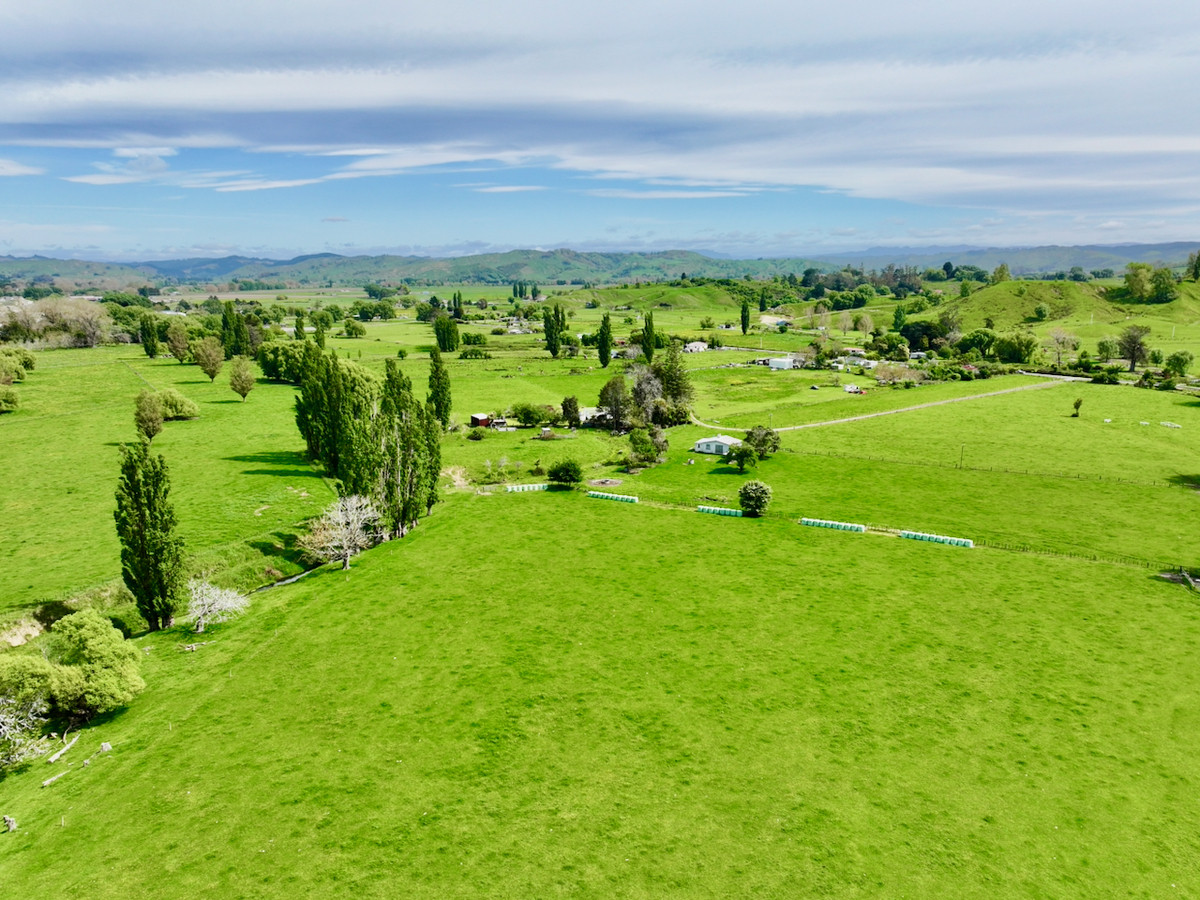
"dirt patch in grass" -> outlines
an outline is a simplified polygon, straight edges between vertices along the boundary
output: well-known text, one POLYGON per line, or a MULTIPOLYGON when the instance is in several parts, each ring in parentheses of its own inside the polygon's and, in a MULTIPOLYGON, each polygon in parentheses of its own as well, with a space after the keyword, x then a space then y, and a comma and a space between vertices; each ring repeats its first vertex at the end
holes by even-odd
POLYGON ((444 469, 444 474, 450 478, 453 484, 456 489, 465 489, 470 487, 470 482, 466 468, 461 466, 451 466, 444 469))
POLYGON ((591 486, 616 486, 622 483, 622 479, 602 478, 600 479, 594 479, 587 482, 591 486))

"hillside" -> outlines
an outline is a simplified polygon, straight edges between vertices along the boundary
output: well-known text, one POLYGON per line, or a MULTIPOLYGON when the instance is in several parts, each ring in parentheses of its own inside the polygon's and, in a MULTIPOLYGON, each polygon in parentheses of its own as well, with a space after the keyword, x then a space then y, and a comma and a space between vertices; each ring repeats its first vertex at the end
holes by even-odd
POLYGON ((877 248, 856 253, 823 255, 822 259, 828 263, 851 264, 868 268, 881 268, 889 264, 910 265, 920 268, 939 267, 948 259, 959 265, 972 265, 989 270, 1005 262, 1015 275, 1065 271, 1077 265, 1085 270, 1110 269, 1119 272, 1130 262, 1162 263, 1171 266, 1183 265, 1189 254, 1200 248, 1198 242, 1173 242, 1158 244, 1133 244, 999 248, 956 247, 936 248, 877 248))

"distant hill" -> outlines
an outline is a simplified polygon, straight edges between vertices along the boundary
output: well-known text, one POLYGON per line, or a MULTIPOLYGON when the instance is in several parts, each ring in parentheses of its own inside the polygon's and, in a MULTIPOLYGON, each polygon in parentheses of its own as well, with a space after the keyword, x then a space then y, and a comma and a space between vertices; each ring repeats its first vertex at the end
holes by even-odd
POLYGON ((1119 274, 1129 262, 1162 263, 1172 267, 1182 265, 1190 253, 1200 249, 1199 242, 1174 242, 1158 244, 1127 244, 1071 246, 1043 246, 1023 248, 990 248, 952 247, 930 248, 875 248, 864 251, 822 257, 824 262, 832 264, 851 264, 868 269, 879 269, 891 264, 902 266, 915 266, 922 269, 941 266, 945 261, 952 261, 957 265, 972 265, 989 270, 1005 262, 1015 275, 1067 271, 1076 265, 1087 271, 1111 268, 1119 274))
POLYGON ((531 250, 447 258, 407 256, 343 256, 331 253, 308 254, 284 261, 240 256, 162 260, 123 264, 53 259, 0 257, 0 276, 22 282, 51 280, 69 289, 126 288, 147 283, 213 285, 249 280, 292 287, 317 286, 359 286, 371 282, 506 284, 520 280, 543 284, 610 284, 677 279, 680 275, 735 278, 798 274, 811 267, 830 272, 848 264, 868 269, 881 269, 889 265, 939 268, 945 261, 991 269, 1005 261, 1015 275, 1063 271, 1077 265, 1088 271, 1107 268, 1119 272, 1130 261, 1181 265, 1200 243, 1178 243, 1002 248, 941 247, 937 248, 881 248, 814 259, 805 257, 744 259, 724 259, 689 251, 666 251, 654 253, 591 253, 567 249, 531 250))

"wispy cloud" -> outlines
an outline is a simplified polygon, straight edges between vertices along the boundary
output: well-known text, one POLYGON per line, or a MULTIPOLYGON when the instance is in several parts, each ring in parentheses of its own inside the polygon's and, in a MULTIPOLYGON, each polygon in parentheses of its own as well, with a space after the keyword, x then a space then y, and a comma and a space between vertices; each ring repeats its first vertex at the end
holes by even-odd
POLYGON ((545 186, 536 185, 493 185, 472 188, 476 193, 498 193, 496 194, 531 192, 548 190, 545 186))
POLYGON ((45 169, 25 165, 9 159, 0 158, 0 177, 9 177, 39 175, 44 173, 45 169))
MULTIPOLYGON (((910 204, 919 220, 926 208, 942 207, 943 223, 998 218, 1018 234, 1017 218, 1057 217, 1083 232, 1118 234, 1105 223, 1123 222, 1130 238, 1198 232, 1200 125, 1180 114, 1181 86, 1200 83, 1200 11, 1159 0, 1138 5, 1011 0, 1002 17, 980 0, 966 0, 949 17, 935 0, 915 0, 900 17, 882 0, 820 6, 769 0, 748 6, 697 0, 682 18, 675 7, 618 0, 597 8, 533 0, 516 9, 414 0, 399 19, 383 0, 366 0, 334 18, 322 4, 296 4, 282 20, 270 5, 214 0, 198 9, 121 3, 101 17, 83 0, 60 0, 5 19, 6 51, 0 62, 0 144, 42 150, 70 148, 112 151, 66 181, 89 186, 164 185, 233 195, 267 191, 304 196, 318 182, 361 199, 357 179, 406 179, 396 190, 449 171, 500 170, 506 174, 463 188, 461 195, 543 193, 522 203, 592 199, 614 209, 641 201, 727 199, 744 203, 791 202, 794 216, 809 216, 799 197, 910 204), (561 185, 569 179, 604 179, 607 185, 574 191, 561 185)), ((0 175, 42 175, 39 164, 0 159, 0 175)), ((681 217, 658 224, 682 238, 700 226, 681 217)), ((862 221, 857 234, 864 240, 883 234, 883 223, 862 221)))

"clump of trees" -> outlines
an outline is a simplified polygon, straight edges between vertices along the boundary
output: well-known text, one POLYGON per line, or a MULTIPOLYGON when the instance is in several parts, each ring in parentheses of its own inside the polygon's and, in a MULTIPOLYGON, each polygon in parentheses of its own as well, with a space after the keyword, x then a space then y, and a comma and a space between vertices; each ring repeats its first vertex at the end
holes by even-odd
POLYGON ((325 355, 310 343, 306 352, 296 404, 296 422, 311 457, 321 462, 329 476, 338 480, 341 495, 366 497, 380 513, 382 539, 402 535, 415 526, 420 515, 429 512, 438 499, 437 483, 441 467, 441 427, 432 395, 424 404, 414 396, 411 383, 392 358, 387 361, 382 383, 365 369, 332 353, 325 355))
POLYGON ((108 619, 95 609, 87 609, 67 616, 55 623, 41 656, 7 654, 0 657, 0 768, 8 769, 43 754, 49 747, 41 734, 48 717, 57 716, 72 720, 85 720, 127 705, 145 686, 140 674, 140 656, 108 619))
POLYGON ((693 395, 691 380, 683 361, 682 349, 679 343, 672 341, 668 346, 664 355, 653 365, 635 364, 628 367, 626 373, 633 381, 632 387, 626 380, 626 375, 615 375, 605 384, 600 393, 598 406, 606 412, 611 430, 621 432, 633 427, 667 427, 687 423, 690 419, 690 405, 693 395))

